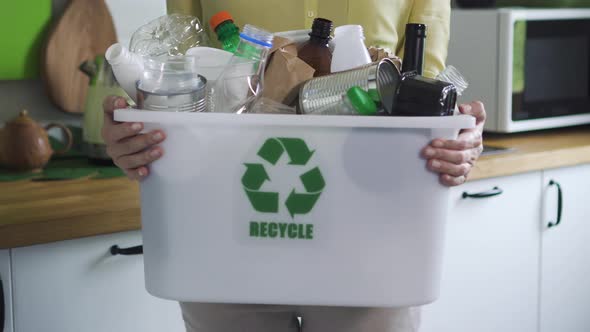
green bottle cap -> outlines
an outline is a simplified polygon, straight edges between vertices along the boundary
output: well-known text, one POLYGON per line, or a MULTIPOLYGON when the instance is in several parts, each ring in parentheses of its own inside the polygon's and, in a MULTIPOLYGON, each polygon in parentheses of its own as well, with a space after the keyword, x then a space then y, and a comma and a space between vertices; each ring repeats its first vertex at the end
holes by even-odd
POLYGON ((381 102, 381 98, 377 90, 378 89, 370 89, 369 88, 368 93, 371 98, 375 103, 379 103, 381 102))
POLYGON ((354 108, 359 114, 364 115, 373 115, 377 113, 377 108, 375 103, 370 94, 358 86, 354 86, 348 90, 346 94, 350 102, 354 108))

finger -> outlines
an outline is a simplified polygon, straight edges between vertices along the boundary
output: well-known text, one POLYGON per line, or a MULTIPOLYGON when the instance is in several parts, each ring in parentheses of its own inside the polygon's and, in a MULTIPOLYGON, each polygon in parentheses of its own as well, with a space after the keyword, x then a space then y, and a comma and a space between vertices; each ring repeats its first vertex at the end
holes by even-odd
POLYGON ((453 177, 447 174, 442 174, 439 179, 442 184, 449 187, 458 186, 464 184, 466 181, 466 177, 464 176, 457 177, 453 177))
POLYGON ((442 160, 447 162, 452 163, 457 165, 465 163, 470 163, 477 159, 479 155, 479 149, 477 148, 473 149, 461 150, 435 149, 430 147, 423 150, 423 157, 431 160, 436 159, 442 160))
POLYGON ((147 165, 156 160, 160 158, 163 154, 163 150, 159 147, 154 147, 143 152, 130 155, 126 155, 116 158, 115 162, 120 168, 127 169, 135 169, 147 165))
POLYGON ((127 176, 130 180, 134 180, 136 181, 141 180, 145 178, 149 175, 149 169, 146 167, 140 167, 136 169, 132 169, 125 171, 125 172, 127 176))
POLYGON ((474 102, 467 104, 463 104, 459 106, 459 109, 462 114, 465 114, 473 116, 476 118, 476 125, 480 125, 481 124, 485 121, 486 117, 486 113, 484 104, 480 101, 474 101, 474 102))
MULTIPOLYGON (((130 137, 126 138, 124 137, 115 144, 112 144, 109 152, 116 156, 121 156, 134 154, 142 151, 155 144, 161 143, 165 138, 165 134, 161 131, 157 130, 146 134, 137 135, 130 137)), ((128 128, 124 130, 134 130, 128 128)), ((135 133, 134 131, 131 132, 135 133)))
POLYGON ((456 164, 448 162, 443 160, 437 159, 433 159, 428 161, 427 165, 429 170, 439 173, 446 174, 450 175, 454 177, 466 176, 471 170, 472 166, 468 163, 456 164))
POLYGON ((102 130, 102 134, 105 141, 108 145, 114 145, 118 144, 121 140, 135 136, 139 134, 143 128, 143 123, 119 123, 121 124, 104 125, 102 130))
POLYGON ((482 145, 483 141, 481 132, 477 130, 468 130, 461 133, 456 140, 449 140, 437 139, 433 141, 430 145, 430 147, 436 149, 459 150, 464 150, 473 149, 477 148, 482 145))
POLYGON ((112 124, 116 123, 113 118, 114 110, 127 107, 128 105, 125 99, 121 97, 111 95, 106 97, 103 101, 103 105, 104 117, 105 123, 112 124))

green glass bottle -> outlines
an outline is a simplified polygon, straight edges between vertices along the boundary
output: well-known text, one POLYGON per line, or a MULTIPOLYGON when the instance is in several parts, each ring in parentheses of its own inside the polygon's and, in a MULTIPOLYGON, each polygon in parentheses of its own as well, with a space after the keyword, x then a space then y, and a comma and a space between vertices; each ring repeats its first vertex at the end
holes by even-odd
POLYGON ((234 23, 233 18, 229 12, 225 11, 221 11, 214 15, 210 20, 210 25, 213 31, 217 34, 218 38, 222 45, 222 48, 228 52, 235 53, 235 52, 240 41, 239 29, 234 23))

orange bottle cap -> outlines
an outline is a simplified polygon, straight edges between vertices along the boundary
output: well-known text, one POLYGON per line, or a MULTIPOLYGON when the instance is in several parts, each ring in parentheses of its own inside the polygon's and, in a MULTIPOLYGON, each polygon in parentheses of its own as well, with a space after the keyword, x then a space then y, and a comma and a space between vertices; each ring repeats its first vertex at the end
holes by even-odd
POLYGON ((222 23, 229 20, 233 22, 233 18, 229 12, 225 11, 221 11, 212 16, 209 23, 212 29, 214 30, 222 23))

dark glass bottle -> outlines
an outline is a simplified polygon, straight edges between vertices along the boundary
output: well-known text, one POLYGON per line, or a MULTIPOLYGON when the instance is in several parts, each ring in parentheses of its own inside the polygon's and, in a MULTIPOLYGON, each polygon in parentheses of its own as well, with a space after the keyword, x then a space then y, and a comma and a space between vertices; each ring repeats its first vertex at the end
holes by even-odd
POLYGON ((330 39, 330 35, 333 27, 333 22, 329 20, 321 18, 316 18, 313 22, 309 40, 302 46, 298 53, 298 57, 315 69, 314 77, 317 77, 327 75, 331 73, 330 66, 331 68, 332 54, 328 44, 330 39))
POLYGON ((402 73, 406 73, 414 71, 419 75, 422 75, 423 71, 424 57, 424 51, 426 35, 426 25, 418 23, 411 23, 406 25, 404 52, 402 67, 402 73))

